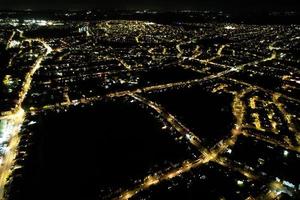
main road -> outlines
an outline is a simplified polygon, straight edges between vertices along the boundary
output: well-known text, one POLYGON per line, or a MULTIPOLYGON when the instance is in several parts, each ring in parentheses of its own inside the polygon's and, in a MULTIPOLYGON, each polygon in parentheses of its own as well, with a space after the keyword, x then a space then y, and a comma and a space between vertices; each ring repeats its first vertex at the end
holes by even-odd
MULTIPOLYGON (((9 177, 13 170, 14 165, 14 161, 17 154, 17 149, 20 139, 19 134, 21 127, 24 122, 26 114, 23 109, 22 105, 27 94, 30 89, 33 77, 35 73, 41 66, 41 64, 48 54, 50 54, 53 50, 47 43, 41 39, 27 39, 21 37, 23 41, 27 41, 31 43, 34 41, 38 42, 44 46, 45 52, 40 54, 31 68, 27 74, 26 72, 25 78, 18 96, 15 106, 8 111, 2 112, 1 111, 0 120, 6 123, 9 128, 5 128, 1 130, 2 134, 8 136, 4 139, 7 139, 7 141, 3 141, 8 143, 5 153, 1 158, 2 162, 0 166, 0 199, 4 199, 4 188, 6 184, 9 180, 9 177)), ((13 35, 12 38, 7 42, 11 42, 13 39, 13 35)), ((23 35, 21 31, 21 35, 23 35)), ((9 47, 9 43, 7 46, 9 47)))

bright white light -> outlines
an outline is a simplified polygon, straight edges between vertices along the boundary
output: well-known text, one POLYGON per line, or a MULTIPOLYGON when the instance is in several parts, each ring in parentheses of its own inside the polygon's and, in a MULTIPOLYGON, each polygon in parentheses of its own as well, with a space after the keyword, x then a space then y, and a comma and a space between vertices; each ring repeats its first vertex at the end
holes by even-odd
POLYGON ((47 25, 47 21, 43 20, 38 20, 37 23, 37 25, 42 26, 46 26, 47 25))
POLYGON ((27 124, 30 125, 36 124, 36 121, 31 121, 27 124))
POLYGON ((240 187, 241 186, 245 183, 243 181, 239 180, 238 179, 237 183, 240 187))
POLYGON ((10 42, 8 47, 11 48, 19 47, 20 46, 20 42, 15 40, 14 40, 10 42))
POLYGON ((163 130, 167 129, 167 126, 166 125, 162 127, 163 130))
POLYGON ((8 123, 8 121, 7 120, 3 120, 1 121, 2 125, 2 126, 0 130, 0 145, 2 146, 4 142, 8 141, 13 130, 13 128, 12 124, 8 123))
POLYGON ((232 30, 237 29, 233 26, 227 25, 229 26, 225 26, 224 29, 228 30, 232 30))
POLYGON ((155 25, 155 23, 151 22, 145 22, 145 25, 155 25))
POLYGON ((283 184, 289 187, 294 188, 295 188, 295 185, 287 181, 283 181, 283 184))

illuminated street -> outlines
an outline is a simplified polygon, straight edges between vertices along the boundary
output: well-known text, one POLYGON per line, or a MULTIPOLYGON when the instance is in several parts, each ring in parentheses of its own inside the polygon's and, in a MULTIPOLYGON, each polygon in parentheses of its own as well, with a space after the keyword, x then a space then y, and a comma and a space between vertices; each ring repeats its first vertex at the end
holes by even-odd
MULTIPOLYGON (((266 19, 264 23, 254 24, 224 12, 197 12, 185 11, 167 12, 135 11, 121 12, 79 11, 54 12, 46 14, 19 11, 25 19, 19 19, 18 13, 2 13, 6 18, 0 18, 1 87, 0 102, 0 199, 14 200, 29 199, 115 199, 200 199, 241 199, 245 200, 260 199, 300 199, 300 179, 299 175, 300 161, 300 25, 275 23, 277 18, 266 19)), ((290 18, 294 13, 284 13, 290 18)))

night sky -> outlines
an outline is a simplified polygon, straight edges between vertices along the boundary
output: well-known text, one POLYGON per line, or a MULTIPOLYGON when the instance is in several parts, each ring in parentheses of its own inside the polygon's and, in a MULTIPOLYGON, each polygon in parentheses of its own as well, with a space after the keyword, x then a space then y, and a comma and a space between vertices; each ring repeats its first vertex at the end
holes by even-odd
POLYGON ((223 10, 287 10, 299 11, 300 0, 238 0, 180 0, 182 1, 176 0, 119 0, 0 0, 0 9, 33 9, 37 10, 42 9, 89 9, 93 8, 102 10, 121 9, 144 9, 167 10, 181 10, 185 9, 200 10, 210 9, 223 10))

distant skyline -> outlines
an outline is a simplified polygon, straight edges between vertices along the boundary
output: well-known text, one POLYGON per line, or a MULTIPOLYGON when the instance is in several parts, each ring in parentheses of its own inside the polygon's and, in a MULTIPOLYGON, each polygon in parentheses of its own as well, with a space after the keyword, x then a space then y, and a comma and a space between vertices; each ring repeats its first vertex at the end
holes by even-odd
POLYGON ((299 0, 272 0, 274 1, 266 0, 239 0, 241 1, 233 0, 182 0, 183 1, 175 0, 151 0, 153 1, 145 0, 24 0, 1 0, 0 9, 32 9, 36 10, 47 9, 98 9, 102 10, 123 9, 130 9, 135 10, 142 9, 165 10, 181 10, 185 9, 198 10, 203 10, 208 9, 241 11, 246 10, 254 11, 257 10, 286 10, 299 11, 300 4, 299 0))

